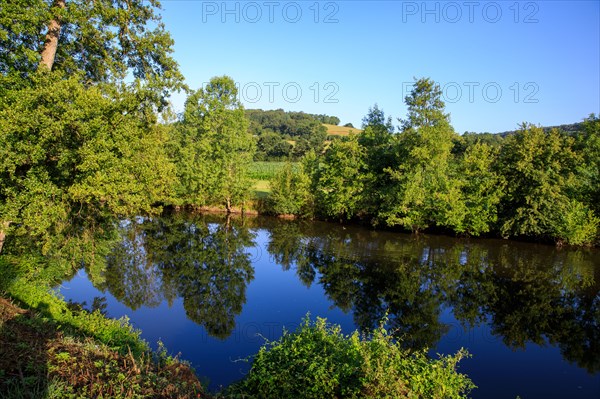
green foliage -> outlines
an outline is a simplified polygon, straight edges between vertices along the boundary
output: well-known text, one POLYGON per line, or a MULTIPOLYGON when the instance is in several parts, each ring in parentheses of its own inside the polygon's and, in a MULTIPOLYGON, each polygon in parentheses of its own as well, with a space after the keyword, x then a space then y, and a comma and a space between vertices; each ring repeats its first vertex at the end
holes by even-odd
POLYGON ((348 336, 342 334, 340 326, 328 325, 325 319, 319 318, 312 324, 307 317, 295 333, 285 333, 280 340, 266 343, 254 358, 252 367, 246 378, 231 388, 231 394, 242 393, 245 397, 344 398, 372 397, 377 398, 464 398, 474 386, 468 378, 456 371, 456 364, 468 354, 462 350, 454 356, 442 357, 438 360, 429 360, 424 352, 410 352, 403 349, 392 338, 383 327, 376 329, 370 337, 361 337, 357 332, 348 336))
POLYGON ((147 115, 143 105, 136 102, 136 94, 106 86, 83 87, 77 76, 67 78, 58 73, 45 72, 31 76, 31 87, 6 92, 0 114, 0 220, 7 224, 9 233, 37 240, 46 252, 65 244, 70 236, 79 234, 80 230, 100 224, 113 217, 157 212, 156 204, 166 201, 173 179, 174 170, 164 150, 166 135, 155 123, 153 115, 147 115))
POLYGON ((303 164, 311 180, 311 191, 315 196, 315 208, 318 215, 327 218, 359 218, 368 220, 375 225, 382 222, 416 232, 428 229, 476 236, 491 233, 507 237, 518 236, 554 241, 558 244, 591 245, 597 242, 600 198, 600 138, 600 118, 592 115, 582 123, 566 126, 568 132, 540 128, 525 124, 519 131, 503 135, 465 133, 462 137, 455 134, 445 107, 439 85, 426 77, 416 81, 412 91, 405 99, 409 111, 399 133, 395 134, 391 120, 375 105, 363 120, 363 132, 348 141, 334 140, 325 153, 306 154, 303 164))
POLYGON ((325 217, 341 219, 351 219, 359 209, 363 197, 364 183, 365 176, 363 175, 364 159, 364 152, 355 136, 335 140, 322 157, 306 162, 311 178, 311 191, 314 193, 319 210, 325 217))
POLYGON ((99 311, 89 312, 72 308, 49 287, 64 278, 64 267, 59 263, 47 265, 44 259, 35 257, 21 258, 2 256, 0 260, 0 271, 15 269, 19 271, 17 276, 8 286, 2 287, 10 296, 28 308, 37 310, 45 317, 75 335, 91 337, 116 349, 123 354, 127 354, 130 350, 138 356, 149 349, 147 344, 139 338, 140 332, 132 328, 126 317, 118 320, 105 318, 99 311))
POLYGON ((140 99, 147 100, 155 106, 164 107, 170 90, 181 88, 183 79, 177 64, 171 56, 173 41, 164 26, 158 13, 159 3, 155 0, 148 2, 140 0, 128 1, 126 7, 117 2, 107 1, 66 0, 66 8, 57 7, 56 1, 40 0, 13 1, 4 1, 0 10, 0 75, 28 78, 38 69, 49 23, 54 19, 60 21, 60 37, 52 70, 75 76, 86 82, 124 82, 127 76, 133 76, 140 99))
POLYGON ((581 156, 573 151, 573 139, 562 135, 555 129, 546 134, 540 127, 524 124, 516 134, 508 137, 502 147, 498 163, 498 167, 507 182, 506 194, 502 203, 502 234, 506 236, 520 235, 549 237, 559 241, 576 244, 588 244, 593 242, 598 221, 585 205, 579 203, 572 195, 576 186, 576 169, 581 160, 581 156))
POLYGON ((496 151, 487 144, 478 142, 466 148, 458 167, 458 177, 461 183, 461 198, 460 203, 463 207, 464 216, 461 222, 453 228, 458 232, 464 232, 475 236, 489 232, 496 222, 498 217, 498 207, 502 197, 505 184, 493 169, 496 158, 496 151))
POLYGON ((432 225, 455 227, 461 223, 463 215, 458 181, 452 175, 450 170, 451 154, 455 133, 449 122, 449 116, 444 113, 444 107, 439 86, 429 79, 421 79, 416 82, 410 95, 405 98, 408 108, 408 118, 403 123, 403 129, 395 143, 399 166, 386 169, 394 182, 389 189, 384 208, 380 216, 389 225, 400 225, 413 231, 422 230, 432 225))
POLYGON ((250 131, 258 140, 258 149, 255 160, 283 160, 289 158, 298 159, 311 150, 318 152, 322 151, 327 135, 327 130, 323 123, 335 122, 336 126, 339 122, 338 118, 325 115, 315 115, 302 112, 286 112, 281 109, 264 111, 259 109, 246 110, 246 115, 250 122, 250 131))
POLYGON ((291 163, 286 163, 275 175, 270 182, 272 192, 269 197, 270 207, 275 214, 282 214, 308 216, 312 213, 311 206, 313 202, 313 198, 310 189, 310 178, 304 171, 302 165, 297 166, 291 163))
POLYGON ((203 205, 224 204, 229 211, 234 204, 243 204, 249 195, 251 183, 247 173, 255 150, 255 142, 248 132, 248 122, 244 114, 244 109, 237 97, 237 88, 234 81, 228 76, 212 78, 206 87, 190 94, 186 102, 183 120, 175 127, 172 144, 179 182, 177 193, 178 203, 186 205, 203 205))
POLYGON ((571 245, 589 245, 595 242, 598 235, 600 224, 600 219, 594 215, 593 211, 580 202, 573 200, 568 200, 561 209, 561 213, 558 217, 554 230, 555 237, 558 243, 565 242, 571 245))
POLYGON ((595 212, 595 217, 600 217, 600 117, 592 114, 583 122, 583 129, 576 144, 576 149, 582 154, 583 160, 578 168, 578 178, 580 197, 584 204, 595 212))

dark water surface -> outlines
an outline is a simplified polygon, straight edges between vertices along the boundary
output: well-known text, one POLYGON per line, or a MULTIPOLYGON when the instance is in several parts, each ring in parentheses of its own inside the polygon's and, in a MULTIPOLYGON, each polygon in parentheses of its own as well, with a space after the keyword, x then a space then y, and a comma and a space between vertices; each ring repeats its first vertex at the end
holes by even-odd
POLYGON ((308 311, 313 319, 318 315, 342 326, 344 332, 372 329, 387 312, 390 327, 408 348, 431 348, 432 355, 453 353, 465 346, 474 357, 461 361, 460 370, 468 374, 478 387, 471 397, 484 399, 505 398, 600 398, 600 250, 557 249, 550 246, 494 240, 463 240, 439 236, 414 236, 318 222, 292 222, 266 218, 218 218, 214 216, 175 215, 156 219, 144 219, 121 223, 122 240, 109 256, 106 272, 83 269, 58 289, 66 299, 91 304, 103 296, 106 313, 113 317, 127 316, 153 348, 160 339, 173 354, 180 352, 215 388, 242 378, 250 364, 241 360, 256 352, 265 339, 278 339, 283 329, 294 330, 308 311))

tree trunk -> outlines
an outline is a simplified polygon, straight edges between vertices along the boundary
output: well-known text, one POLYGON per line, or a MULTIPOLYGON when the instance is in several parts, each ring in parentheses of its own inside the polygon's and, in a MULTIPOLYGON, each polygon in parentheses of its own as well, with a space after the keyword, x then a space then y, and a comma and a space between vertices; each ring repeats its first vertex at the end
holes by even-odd
POLYGON ((231 212, 231 199, 228 197, 226 200, 226 208, 227 214, 230 214, 231 212))
POLYGON ((0 254, 2 251, 3 246, 6 236, 6 231, 7 231, 9 227, 11 222, 9 221, 3 221, 5 222, 0 222, 0 254))
MULTIPOLYGON (((55 59, 61 27, 60 15, 56 15, 48 24, 48 30, 41 53, 41 60, 39 66, 41 69, 44 65, 48 70, 52 70, 55 59)), ((54 0, 52 8, 64 9, 66 6, 66 0, 54 0)))

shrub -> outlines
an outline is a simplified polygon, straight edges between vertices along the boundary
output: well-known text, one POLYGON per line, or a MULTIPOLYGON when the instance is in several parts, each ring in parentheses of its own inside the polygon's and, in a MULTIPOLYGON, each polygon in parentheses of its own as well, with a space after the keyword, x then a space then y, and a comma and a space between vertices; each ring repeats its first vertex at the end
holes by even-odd
POLYGON ((303 170, 301 165, 296 166, 290 163, 286 163, 280 170, 276 172, 270 183, 272 191, 269 198, 270 207, 273 212, 280 215, 287 214, 303 216, 310 213, 308 208, 311 201, 311 196, 309 188, 310 183, 309 178, 303 170))
POLYGON ((232 397, 259 398, 357 398, 361 397, 390 398, 464 398, 471 389, 475 387, 468 377, 455 371, 457 363, 468 354, 462 349, 454 356, 443 356, 434 360, 428 358, 425 351, 412 352, 402 348, 383 327, 376 329, 369 337, 361 336, 356 332, 350 335, 343 335, 339 326, 328 324, 325 319, 319 318, 312 324, 307 316, 298 330, 293 333, 284 332, 283 336, 277 341, 266 343, 255 356, 251 370, 245 379, 231 386, 227 394, 232 397))

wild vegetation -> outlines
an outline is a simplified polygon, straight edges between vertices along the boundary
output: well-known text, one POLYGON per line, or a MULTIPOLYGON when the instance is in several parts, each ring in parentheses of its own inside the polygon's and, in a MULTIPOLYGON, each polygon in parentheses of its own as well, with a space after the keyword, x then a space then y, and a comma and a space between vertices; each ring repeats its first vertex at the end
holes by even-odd
POLYGON ((469 354, 460 350, 457 355, 431 361, 423 351, 407 351, 381 327, 373 331, 370 337, 360 336, 358 332, 348 336, 341 333, 340 327, 327 324, 326 320, 319 318, 313 324, 307 317, 296 332, 286 333, 277 341, 266 343, 254 358, 251 370, 245 379, 229 388, 229 393, 251 398, 324 398, 362 398, 366 397, 385 398, 465 398, 474 386, 466 376, 456 372, 456 363, 469 354))
POLYGON ((265 111, 258 109, 246 110, 245 114, 249 121, 249 130, 257 142, 257 150, 253 158, 258 161, 281 161, 293 159, 299 159, 311 150, 318 152, 322 151, 329 133, 325 123, 339 124, 339 119, 333 116, 308 114, 303 112, 286 112, 282 109, 265 111))
MULTIPOLYGON (((406 101, 410 111, 398 134, 377 106, 368 112, 362 133, 334 140, 325 151, 326 124, 340 124, 334 116, 243 109, 232 77, 213 77, 206 88, 189 90, 172 55, 174 43, 161 21, 157 1, 131 0, 125 8, 118 2, 71 0, 28 0, 24 2, 4 2, 0 10, 0 257, 2 292, 17 303, 2 300, 3 359, 15 355, 14 348, 36 347, 13 365, 3 364, 0 391, 4 396, 49 396, 178 397, 201 393, 201 387, 184 364, 152 352, 126 322, 105 319, 101 313, 72 308, 50 291, 50 286, 84 265, 96 278, 112 266, 118 274, 118 259, 109 257, 123 219, 160 214, 165 207, 220 206, 230 213, 234 207, 244 208, 252 196, 251 160, 302 158, 301 166, 286 164, 272 176, 270 206, 274 213, 321 217, 334 220, 362 219, 380 226, 396 226, 417 232, 429 229, 473 235, 483 234, 548 239, 575 245, 591 245, 597 240, 600 197, 600 119, 592 114, 577 136, 526 125, 497 145, 474 139, 463 139, 454 132, 440 98, 439 87, 429 79, 419 79, 406 101), (183 116, 175 117, 169 107, 170 93, 184 89, 188 95, 183 116), (75 365, 84 364, 84 374, 75 365)), ((320 320, 259 353, 253 373, 238 388, 260 396, 262 382, 285 392, 305 392, 314 381, 321 396, 398 393, 459 397, 471 384, 453 370, 459 356, 433 361, 403 352, 380 330, 369 340, 342 336, 320 320), (268 367, 288 367, 273 356, 297 342, 309 349, 330 342, 334 348, 325 360, 335 369, 332 375, 317 369, 317 376, 300 377, 292 387, 278 385, 281 376, 265 373, 268 367), (366 362, 359 370, 345 369, 346 360, 355 365, 366 362), (394 371, 382 376, 382 363, 394 371), (355 385, 345 383, 358 376, 355 385)), ((185 303, 186 310, 217 334, 230 331, 232 319, 214 320, 209 313, 220 307, 235 311, 242 308, 238 298, 221 297, 210 290, 233 285, 241 296, 252 271, 241 255, 229 253, 229 274, 220 281, 211 281, 211 269, 204 270, 205 285, 199 287, 183 279, 176 288, 197 301, 185 303)), ((171 243, 182 248, 181 257, 160 260, 165 264, 176 263, 197 273, 193 256, 220 255, 230 247, 200 243, 192 249, 190 241, 171 243)), ((217 257, 206 260, 213 268, 226 267, 217 257)), ((226 243, 247 238, 227 231, 226 243)))
MULTIPOLYGON (((396 133, 390 119, 376 105, 363 120, 364 132, 335 141, 325 152, 308 154, 303 160, 304 169, 295 172, 307 175, 296 179, 310 179, 309 187, 299 186, 298 198, 305 198, 305 205, 311 204, 315 216, 335 220, 363 220, 375 226, 396 227, 413 232, 438 231, 471 236, 489 235, 550 241, 560 244, 593 245, 598 241, 600 215, 598 208, 598 196, 600 117, 592 115, 586 119, 577 133, 542 128, 525 122, 518 131, 503 138, 498 135, 468 135, 461 137, 454 132, 442 101, 440 88, 432 80, 424 78, 416 81, 412 92, 405 98, 409 112, 396 133)), ((272 189, 283 189, 281 181, 273 180, 272 189)))

